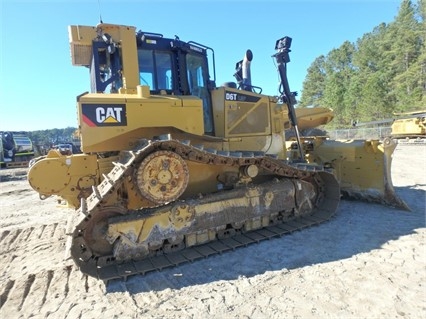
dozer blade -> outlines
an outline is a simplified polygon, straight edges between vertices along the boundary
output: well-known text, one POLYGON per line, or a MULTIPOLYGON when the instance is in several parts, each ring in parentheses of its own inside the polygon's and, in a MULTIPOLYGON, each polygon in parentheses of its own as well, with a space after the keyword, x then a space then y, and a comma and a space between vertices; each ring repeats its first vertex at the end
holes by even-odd
POLYGON ((397 144, 393 139, 387 138, 382 142, 375 140, 329 140, 315 141, 313 151, 309 151, 308 158, 310 162, 316 161, 325 165, 330 165, 335 168, 336 176, 339 182, 343 196, 354 199, 380 203, 404 210, 410 211, 409 207, 403 200, 399 198, 394 189, 392 182, 391 173, 392 157, 397 144))

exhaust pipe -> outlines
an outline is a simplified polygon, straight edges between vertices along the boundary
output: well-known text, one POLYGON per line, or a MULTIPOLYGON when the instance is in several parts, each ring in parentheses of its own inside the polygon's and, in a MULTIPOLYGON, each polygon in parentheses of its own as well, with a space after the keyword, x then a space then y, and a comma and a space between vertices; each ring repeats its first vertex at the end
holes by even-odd
POLYGON ((250 65, 253 58, 253 54, 251 50, 247 50, 244 56, 243 60, 240 61, 236 63, 236 72, 233 76, 237 79, 238 85, 238 87, 242 89, 243 90, 252 91, 251 76, 250 65))

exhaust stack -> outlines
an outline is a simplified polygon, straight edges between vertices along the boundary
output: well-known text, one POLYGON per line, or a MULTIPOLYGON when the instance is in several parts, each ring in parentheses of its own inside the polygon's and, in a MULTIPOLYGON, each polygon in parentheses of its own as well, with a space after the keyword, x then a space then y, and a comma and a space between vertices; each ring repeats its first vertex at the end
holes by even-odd
POLYGON ((253 58, 253 54, 251 50, 249 49, 248 49, 245 54, 243 60, 240 61, 236 63, 236 72, 234 75, 238 83, 238 87, 243 90, 252 91, 251 76, 250 65, 253 58))

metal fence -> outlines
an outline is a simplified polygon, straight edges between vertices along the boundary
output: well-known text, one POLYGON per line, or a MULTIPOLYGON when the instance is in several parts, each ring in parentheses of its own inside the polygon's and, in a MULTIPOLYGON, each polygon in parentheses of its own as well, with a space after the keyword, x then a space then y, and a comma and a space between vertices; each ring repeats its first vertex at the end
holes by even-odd
POLYGON ((377 139, 382 140, 386 137, 391 135, 391 127, 377 127, 375 128, 359 128, 343 129, 331 131, 327 132, 329 137, 336 140, 341 139, 377 139))

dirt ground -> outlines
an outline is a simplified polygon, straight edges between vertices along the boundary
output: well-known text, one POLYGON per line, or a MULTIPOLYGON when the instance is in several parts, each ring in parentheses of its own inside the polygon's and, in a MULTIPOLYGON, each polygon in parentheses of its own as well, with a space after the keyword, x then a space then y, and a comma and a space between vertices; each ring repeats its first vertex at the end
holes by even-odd
POLYGON ((232 318, 426 318, 426 228, 425 221, 426 199, 426 146, 405 146, 399 145, 394 154, 392 177, 397 194, 411 207, 412 213, 374 204, 342 200, 335 218, 324 224, 288 235, 177 267, 145 275, 129 277, 127 281, 112 281, 107 284, 82 275, 71 261, 63 261, 65 241, 64 229, 69 209, 60 207, 53 197, 42 201, 26 182, 26 169, 0 170, 0 318, 232 318))

